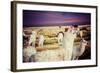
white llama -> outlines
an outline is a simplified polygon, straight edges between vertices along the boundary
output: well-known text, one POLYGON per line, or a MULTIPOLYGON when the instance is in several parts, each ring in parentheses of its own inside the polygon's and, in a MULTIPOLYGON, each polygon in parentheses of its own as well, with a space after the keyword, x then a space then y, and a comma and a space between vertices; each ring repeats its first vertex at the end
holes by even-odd
POLYGON ((79 48, 75 48, 73 49, 73 53, 72 60, 77 60, 79 57, 80 56, 84 53, 86 45, 87 45, 87 41, 83 39, 80 41, 80 47, 79 48))
POLYGON ((76 33, 74 33, 69 31, 64 33, 63 44, 63 48, 64 48, 66 52, 65 55, 64 60, 71 60, 73 48, 74 40, 76 37, 76 33))
POLYGON ((35 47, 36 36, 38 34, 34 31, 32 31, 32 35, 31 33, 29 40, 29 45, 33 44, 31 45, 35 47))
POLYGON ((40 35, 39 40, 39 46, 42 47, 43 47, 44 40, 44 36, 42 35, 40 35))
POLYGON ((31 62, 36 59, 32 56, 35 56, 36 52, 36 49, 32 46, 27 46, 27 47, 23 49, 23 55, 25 63, 26 62, 30 62, 29 61, 31 62), (33 60, 33 58, 34 58, 34 59, 33 60))
POLYGON ((63 33, 59 33, 58 36, 58 44, 61 45, 62 45, 63 37, 63 33))

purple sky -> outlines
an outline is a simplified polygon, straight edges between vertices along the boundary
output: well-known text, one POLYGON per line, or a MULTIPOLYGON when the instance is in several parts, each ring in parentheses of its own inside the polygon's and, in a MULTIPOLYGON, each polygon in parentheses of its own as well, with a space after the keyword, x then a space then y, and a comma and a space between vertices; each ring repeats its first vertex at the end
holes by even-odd
POLYGON ((80 25, 85 24, 91 24, 91 14, 89 13, 77 13, 73 12, 75 13, 71 12, 60 12, 56 11, 58 12, 54 11, 41 11, 27 10, 23 10, 23 26, 26 27, 34 27, 38 26, 36 27, 41 26, 61 26, 65 25, 63 26, 68 25, 78 25, 82 24, 80 25))

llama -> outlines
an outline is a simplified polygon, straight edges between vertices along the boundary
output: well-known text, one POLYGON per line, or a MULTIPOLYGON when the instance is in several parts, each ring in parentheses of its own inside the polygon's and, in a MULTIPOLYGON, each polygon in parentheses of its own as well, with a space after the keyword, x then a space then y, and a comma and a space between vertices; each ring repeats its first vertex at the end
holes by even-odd
POLYGON ((23 58, 24 62, 31 62, 36 60, 34 59, 33 59, 36 53, 36 49, 32 46, 28 46, 24 48, 23 51, 23 56, 24 60, 23 58))
POLYGON ((35 47, 36 36, 38 34, 34 31, 32 31, 32 35, 31 33, 29 40, 29 45, 33 44, 31 45, 35 47))
POLYGON ((78 60, 79 56, 80 56, 84 53, 86 45, 87 45, 87 41, 83 39, 80 41, 80 47, 78 48, 74 48, 73 51, 72 60, 78 60))
POLYGON ((43 47, 44 40, 44 36, 42 35, 40 35, 39 40, 39 46, 42 47, 43 47))
POLYGON ((58 37, 58 44, 61 45, 62 45, 63 37, 63 33, 59 32, 58 37))
POLYGON ((63 44, 63 48, 65 49, 66 53, 65 58, 64 56, 64 60, 71 60, 73 48, 74 40, 76 37, 76 33, 74 33, 69 31, 64 33, 63 44))

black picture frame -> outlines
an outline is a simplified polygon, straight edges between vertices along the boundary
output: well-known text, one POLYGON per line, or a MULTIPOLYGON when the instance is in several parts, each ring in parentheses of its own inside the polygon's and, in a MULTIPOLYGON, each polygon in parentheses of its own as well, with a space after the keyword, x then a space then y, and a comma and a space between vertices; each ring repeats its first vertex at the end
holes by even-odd
POLYGON ((97 23, 98 21, 98 12, 97 14, 98 10, 98 7, 96 6, 82 5, 67 4, 49 3, 38 2, 34 2, 20 1, 12 1, 11 4, 11 71, 16 72, 26 71, 30 71, 45 70, 59 69, 63 69, 76 68, 91 67, 96 67, 98 64, 98 55, 97 57, 98 53, 97 44, 98 40, 97 42, 98 38, 97 35, 99 34, 97 33, 98 27, 97 29, 98 25, 97 23), (96 60, 94 65, 89 65, 75 66, 71 66, 65 67, 67 66, 61 67, 57 67, 43 68, 38 68, 24 69, 17 69, 17 26, 16 28, 17 24, 17 6, 18 4, 22 4, 33 5, 37 5, 52 6, 56 6, 63 7, 61 6, 66 7, 71 7, 86 8, 95 9, 96 14, 95 12, 96 15, 95 16, 96 20, 95 18, 96 21, 95 25, 96 31, 95 29, 96 34, 95 32, 96 38, 95 43, 96 47, 95 51, 96 51, 95 55, 96 53, 95 57, 96 55, 96 60))

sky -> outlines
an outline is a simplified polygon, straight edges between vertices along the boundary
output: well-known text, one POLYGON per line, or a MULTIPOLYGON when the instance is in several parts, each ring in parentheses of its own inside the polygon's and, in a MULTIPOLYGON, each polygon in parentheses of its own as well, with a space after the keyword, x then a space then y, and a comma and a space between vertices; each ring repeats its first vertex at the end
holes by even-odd
POLYGON ((69 12, 65 12, 51 11, 42 11, 28 10, 23 10, 23 26, 26 27, 34 27, 49 26, 59 26, 74 25, 84 25, 89 24, 90 26, 91 22, 91 14, 89 13, 83 13, 69 12))

